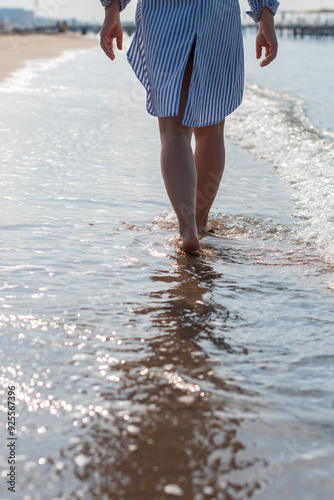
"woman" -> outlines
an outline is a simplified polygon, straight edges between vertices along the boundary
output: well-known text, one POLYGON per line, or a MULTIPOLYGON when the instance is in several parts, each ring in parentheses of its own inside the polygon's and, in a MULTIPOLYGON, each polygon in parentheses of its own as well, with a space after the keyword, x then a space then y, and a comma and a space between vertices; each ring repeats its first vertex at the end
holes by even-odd
MULTIPOLYGON (((224 118, 240 105, 242 99, 244 82, 244 68, 242 35, 239 0, 138 0, 135 20, 137 29, 127 54, 128 60, 138 78, 145 87, 147 95, 146 109, 152 115, 158 117, 161 142, 161 169, 167 192, 178 219, 182 250, 188 252, 199 250, 198 232, 207 229, 208 215, 218 190, 225 164, 224 132, 224 118), (194 133, 196 146, 193 154, 191 144, 192 133, 194 133)), ((265 57, 259 65, 263 67, 273 61, 277 53, 277 42, 274 25, 274 16, 280 3, 276 0, 248 0, 251 10, 247 13, 260 25, 256 40, 256 58, 261 58, 262 48, 265 48, 265 57)), ((105 9, 105 19, 101 32, 101 46, 110 59, 114 61, 113 39, 116 38, 118 50, 122 49, 123 34, 119 14, 131 0, 100 0, 105 9)))

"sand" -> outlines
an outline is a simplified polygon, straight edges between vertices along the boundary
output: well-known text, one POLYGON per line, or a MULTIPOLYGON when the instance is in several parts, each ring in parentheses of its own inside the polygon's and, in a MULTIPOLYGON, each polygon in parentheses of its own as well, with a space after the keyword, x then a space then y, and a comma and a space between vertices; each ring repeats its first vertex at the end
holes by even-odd
POLYGON ((55 57, 61 54, 64 50, 97 46, 100 41, 87 38, 77 33, 67 33, 63 34, 39 34, 17 35, 6 34, 0 35, 0 81, 2 81, 10 75, 14 71, 24 66, 25 62, 32 59, 42 59, 55 57))

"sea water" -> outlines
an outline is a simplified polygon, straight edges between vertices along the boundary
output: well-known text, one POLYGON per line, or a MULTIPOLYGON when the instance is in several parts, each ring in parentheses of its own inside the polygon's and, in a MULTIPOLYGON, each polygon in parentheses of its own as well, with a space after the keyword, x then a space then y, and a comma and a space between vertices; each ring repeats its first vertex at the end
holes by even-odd
POLYGON ((67 52, 51 61, 35 61, 9 79, 0 89, 1 233, 1 351, 1 499, 13 498, 5 483, 8 471, 7 386, 16 385, 16 496, 25 500, 70 499, 160 500, 179 497, 187 500, 260 498, 308 500, 332 498, 334 445, 333 441, 334 283, 333 262, 333 122, 330 114, 332 69, 327 63, 332 45, 326 40, 280 40, 280 57, 268 68, 260 69, 254 58, 254 34, 245 36, 247 84, 243 105, 226 120, 227 163, 223 181, 209 218, 216 233, 202 237, 200 256, 186 255, 178 248, 176 222, 160 174, 158 123, 145 111, 145 93, 126 61, 125 52, 131 40, 125 37, 125 49, 112 64, 99 48, 67 52), (315 81, 322 83, 321 93, 312 90, 315 81), (319 54, 327 54, 321 67, 319 54))

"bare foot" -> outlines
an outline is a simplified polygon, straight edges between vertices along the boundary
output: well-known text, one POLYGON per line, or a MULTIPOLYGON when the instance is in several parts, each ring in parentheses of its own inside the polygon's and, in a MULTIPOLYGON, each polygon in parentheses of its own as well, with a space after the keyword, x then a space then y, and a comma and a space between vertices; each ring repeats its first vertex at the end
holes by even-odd
POLYGON ((200 249, 200 244, 196 233, 192 231, 190 231, 181 235, 181 249, 186 252, 192 252, 196 251, 200 249))
POLYGON ((198 232, 199 231, 204 231, 208 230, 206 229, 208 225, 208 217, 203 217, 205 218, 197 218, 196 223, 198 232))
POLYGON ((214 232, 214 231, 211 224, 207 222, 204 224, 198 224, 197 227, 198 232, 214 232))

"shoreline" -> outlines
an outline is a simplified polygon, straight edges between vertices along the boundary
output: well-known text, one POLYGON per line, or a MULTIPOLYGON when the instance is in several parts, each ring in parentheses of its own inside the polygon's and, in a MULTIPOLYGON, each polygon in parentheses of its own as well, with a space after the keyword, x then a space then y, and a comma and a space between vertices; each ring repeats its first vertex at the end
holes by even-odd
POLYGON ((0 82, 4 82, 15 71, 24 67, 25 63, 30 60, 43 59, 47 59, 59 56, 64 51, 78 48, 88 48, 96 46, 99 44, 98 40, 90 39, 80 34, 75 33, 40 34, 35 33, 31 34, 0 34, 0 57, 1 61, 0 74, 0 82))

